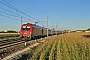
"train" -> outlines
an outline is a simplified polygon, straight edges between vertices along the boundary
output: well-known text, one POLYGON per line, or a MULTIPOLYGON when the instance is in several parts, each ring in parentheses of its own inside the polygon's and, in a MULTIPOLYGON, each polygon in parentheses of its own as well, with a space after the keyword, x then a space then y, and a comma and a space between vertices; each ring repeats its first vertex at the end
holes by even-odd
MULTIPOLYGON (((47 36, 47 28, 42 27, 38 25, 30 23, 25 23, 27 24, 22 24, 20 28, 20 37, 23 38, 30 39, 34 39, 38 37, 43 37, 47 36)), ((53 29, 48 28, 48 36, 54 35, 57 34, 57 35, 61 33, 58 31, 56 31, 53 29)))

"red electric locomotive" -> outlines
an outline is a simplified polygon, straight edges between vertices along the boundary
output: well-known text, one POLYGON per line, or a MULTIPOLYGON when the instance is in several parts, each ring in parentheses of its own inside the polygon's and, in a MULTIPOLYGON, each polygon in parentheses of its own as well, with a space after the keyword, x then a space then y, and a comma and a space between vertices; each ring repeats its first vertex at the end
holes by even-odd
POLYGON ((27 38, 25 39, 29 38, 29 39, 42 36, 42 27, 39 26, 34 24, 28 23, 26 24, 22 24, 21 28, 20 29, 20 37, 23 38, 27 38))

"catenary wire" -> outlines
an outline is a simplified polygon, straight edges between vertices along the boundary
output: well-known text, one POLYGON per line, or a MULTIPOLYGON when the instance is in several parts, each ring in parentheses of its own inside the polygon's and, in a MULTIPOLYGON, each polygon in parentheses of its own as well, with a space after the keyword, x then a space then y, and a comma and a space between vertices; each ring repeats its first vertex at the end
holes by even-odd
POLYGON ((28 0, 38 11, 46 17, 46 15, 36 4, 33 0, 28 0))
POLYGON ((22 14, 27 16, 35 20, 37 19, 33 17, 32 17, 29 15, 21 11, 15 7, 10 4, 4 0, 0 1, 0 3, 1 3, 10 8, 18 12, 22 13, 22 14), (2 1, 3 1, 3 2, 2 3, 2 1))
POLYGON ((0 8, 1 9, 10 13, 17 15, 19 17, 21 17, 28 20, 32 21, 34 21, 30 19, 20 15, 11 11, 1 7, 0 8))

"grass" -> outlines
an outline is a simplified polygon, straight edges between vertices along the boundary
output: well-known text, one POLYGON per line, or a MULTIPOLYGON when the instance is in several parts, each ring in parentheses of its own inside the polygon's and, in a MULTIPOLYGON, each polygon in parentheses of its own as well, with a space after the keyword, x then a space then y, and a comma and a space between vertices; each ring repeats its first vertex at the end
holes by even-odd
POLYGON ((21 36, 18 34, 0 34, 0 40, 4 40, 11 39, 21 36))

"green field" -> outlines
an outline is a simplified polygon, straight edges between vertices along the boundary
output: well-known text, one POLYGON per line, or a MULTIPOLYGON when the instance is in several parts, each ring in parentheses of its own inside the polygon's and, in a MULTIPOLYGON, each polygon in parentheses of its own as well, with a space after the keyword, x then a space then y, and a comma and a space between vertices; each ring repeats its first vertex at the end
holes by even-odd
POLYGON ((0 40, 4 40, 16 38, 20 36, 20 34, 18 33, 0 33, 0 40))

